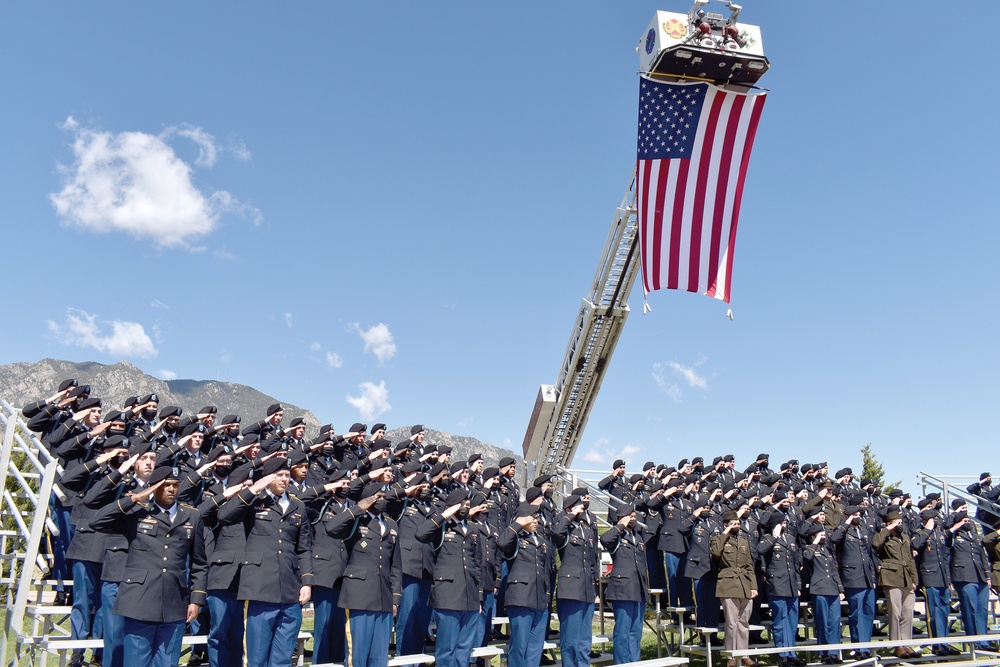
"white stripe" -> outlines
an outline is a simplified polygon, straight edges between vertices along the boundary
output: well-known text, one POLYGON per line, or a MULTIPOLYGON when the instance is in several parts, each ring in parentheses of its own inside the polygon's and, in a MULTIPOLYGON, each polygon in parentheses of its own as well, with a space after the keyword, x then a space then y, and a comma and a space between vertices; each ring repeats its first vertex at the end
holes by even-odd
POLYGON ((705 129, 711 109, 711 99, 714 89, 710 87, 702 106, 696 127, 697 132, 688 166, 688 177, 684 192, 679 192, 676 196, 683 197, 682 227, 679 259, 678 266, 678 288, 682 290, 688 290, 688 277, 690 252, 691 224, 699 171, 701 159, 701 153, 705 138, 705 129))
POLYGON ((712 226, 715 210, 715 199, 718 189, 718 174, 723 152, 727 122, 732 112, 733 96, 728 94, 723 97, 713 139, 708 172, 709 177, 704 194, 704 207, 701 222, 701 244, 699 250, 699 268, 697 292, 704 293, 708 288, 709 266, 712 237, 712 226))
POLYGON ((720 238, 719 270, 717 274, 716 293, 715 298, 722 300, 728 298, 729 287, 726 280, 725 268, 729 254, 729 238, 732 226, 735 200, 735 192, 739 182, 739 175, 744 152, 749 124, 758 100, 756 95, 747 99, 738 123, 737 132, 733 150, 733 158, 727 178, 729 195, 726 199, 723 220, 722 234, 720 238))

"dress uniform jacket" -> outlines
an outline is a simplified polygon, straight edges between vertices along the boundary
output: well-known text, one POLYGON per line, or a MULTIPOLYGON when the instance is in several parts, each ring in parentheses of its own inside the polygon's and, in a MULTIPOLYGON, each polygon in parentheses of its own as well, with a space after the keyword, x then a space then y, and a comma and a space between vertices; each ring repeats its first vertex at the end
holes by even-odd
POLYGON ((991 573, 990 578, 992 587, 996 588, 1000 588, 1000 531, 995 530, 984 537, 983 542, 991 567, 991 573))
POLYGON ((716 592, 717 598, 751 598, 752 591, 758 590, 753 552, 749 541, 744 532, 740 531, 734 535, 722 532, 711 539, 711 550, 712 556, 718 564, 719 571, 716 592))
POLYGON ((764 561, 765 585, 765 592, 770 597, 798 597, 801 593, 801 553, 795 538, 792 534, 783 532, 780 536, 766 535, 759 541, 758 550, 764 561))
POLYGON ((416 536, 419 541, 430 544, 434 551, 433 580, 429 601, 433 609, 457 611, 479 611, 483 601, 484 564, 487 557, 486 547, 487 535, 480 524, 443 518, 439 511, 419 525, 416 536))
POLYGON ((933 529, 921 528, 915 531, 911 539, 911 547, 917 552, 916 561, 919 584, 929 588, 947 588, 951 585, 950 563, 951 533, 937 527, 933 529))
POLYGON ((346 501, 342 503, 335 499, 330 499, 323 505, 318 523, 314 525, 313 546, 313 577, 314 585, 332 589, 340 585, 347 563, 348 554, 343 540, 332 538, 327 530, 328 524, 334 520, 339 513, 345 512, 347 508, 346 501))
POLYGON ((917 571, 913 556, 910 537, 902 529, 898 532, 883 528, 873 539, 873 546, 876 550, 881 560, 878 577, 880 586, 891 588, 911 589, 916 586, 918 579, 917 571))
POLYGON ((682 524, 685 518, 689 516, 693 509, 692 505, 687 501, 679 497, 675 496, 665 499, 660 509, 661 518, 660 537, 657 545, 659 550, 675 554, 682 554, 687 552, 688 544, 682 529, 682 524))
POLYGON ((509 561, 509 570, 505 601, 507 606, 517 606, 535 609, 548 609, 551 601, 550 578, 550 561, 555 557, 548 542, 539 536, 520 528, 519 524, 513 523, 500 532, 497 539, 497 546, 504 558, 509 561))
POLYGON ((419 541, 416 536, 419 527, 423 525, 427 519, 435 514, 434 508, 427 502, 418 500, 407 503, 398 522, 399 536, 399 542, 401 553, 402 574, 417 579, 431 579, 434 566, 434 550, 430 543, 419 541))
POLYGON ((687 578, 698 580, 711 573, 713 566, 711 554, 711 539, 722 532, 722 525, 716 516, 709 512, 699 517, 690 516, 685 525, 690 522, 689 545, 684 573, 687 578))
POLYGON ((844 590, 841 580, 834 545, 827 540, 817 545, 808 544, 802 548, 803 561, 809 565, 806 569, 809 593, 813 595, 831 596, 843 594, 844 590))
POLYGON ((218 510, 218 523, 222 525, 242 523, 246 537, 246 544, 241 564, 238 599, 277 604, 297 604, 301 586, 312 585, 312 532, 305 508, 302 502, 289 495, 287 509, 282 511, 277 499, 266 491, 257 497, 248 487, 225 502, 218 510))
POLYGON ((624 500, 630 491, 629 486, 624 476, 615 475, 611 475, 604 478, 598 483, 598 487, 612 496, 620 500, 624 500))
POLYGON ((842 582, 845 588, 873 588, 877 580, 877 569, 876 557, 871 544, 871 534, 865 526, 849 526, 845 523, 833 530, 829 538, 838 548, 842 582))
POLYGON ((617 523, 600 536, 600 541, 605 550, 612 555, 613 566, 605 592, 605 599, 609 601, 639 601, 645 603, 648 595, 648 578, 643 531, 623 530, 617 523))
POLYGON ((347 609, 386 612, 392 612, 394 605, 398 605, 402 598, 401 569, 401 558, 398 546, 398 525, 390 518, 382 516, 385 529, 383 534, 377 517, 360 509, 356 504, 352 503, 325 525, 330 537, 344 540, 348 556, 338 606, 347 609))
POLYGON ((561 561, 558 573, 556 595, 557 599, 593 602, 598 594, 599 570, 599 557, 596 530, 583 520, 572 520, 569 514, 564 514, 557 521, 553 529, 553 536, 561 561))
POLYGON ((956 585, 964 583, 977 582, 989 582, 991 570, 981 536, 973 530, 960 530, 955 533, 952 541, 951 560, 951 572, 952 580, 956 585))
POLYGON ((198 506, 205 529, 205 552, 208 565, 207 591, 223 591, 238 592, 239 572, 246 547, 246 535, 243 523, 220 524, 218 520, 218 509, 226 502, 222 495, 211 494, 198 506))
MULTIPOLYGON (((99 477, 90 488, 84 498, 83 502, 95 510, 103 509, 107 504, 127 495, 138 488, 138 481, 131 475, 122 475, 117 469, 109 468, 105 475, 99 477)), ((101 577, 102 581, 112 582, 116 583, 122 581, 127 560, 128 552, 128 541, 125 536, 117 533, 106 534, 105 552, 102 558, 103 562, 101 577)))
POLYGON ((121 533, 129 542, 128 558, 114 608, 115 614, 150 623, 172 623, 185 621, 188 603, 203 605, 205 601, 205 561, 198 556, 202 549, 196 547, 195 542, 202 539, 202 526, 199 513, 195 508, 179 504, 173 521, 153 503, 137 504, 128 496, 106 506, 94 518, 92 524, 97 530, 121 533))
POLYGON ((89 492, 104 471, 94 458, 87 461, 79 461, 69 465, 63 475, 61 483, 65 490, 76 491, 70 523, 77 526, 66 554, 67 559, 99 563, 103 561, 109 535, 105 532, 97 532, 90 523, 99 510, 115 499, 113 489, 102 487, 104 491, 103 495, 93 499, 90 504, 86 503, 84 491, 89 492))

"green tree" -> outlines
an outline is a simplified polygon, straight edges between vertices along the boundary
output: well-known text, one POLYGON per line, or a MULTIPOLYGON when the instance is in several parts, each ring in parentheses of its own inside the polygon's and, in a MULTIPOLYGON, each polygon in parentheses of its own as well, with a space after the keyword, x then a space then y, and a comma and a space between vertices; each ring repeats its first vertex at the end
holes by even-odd
POLYGON ((878 487, 882 488, 884 494, 901 486, 903 480, 899 480, 891 484, 885 484, 885 471, 884 467, 878 460, 873 452, 871 443, 868 443, 860 449, 863 457, 862 469, 860 477, 872 479, 878 487))

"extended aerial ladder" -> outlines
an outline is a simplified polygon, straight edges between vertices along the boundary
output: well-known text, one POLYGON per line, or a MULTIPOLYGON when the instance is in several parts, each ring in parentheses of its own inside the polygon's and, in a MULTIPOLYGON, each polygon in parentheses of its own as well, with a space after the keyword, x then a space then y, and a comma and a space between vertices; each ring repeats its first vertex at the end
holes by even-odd
MULTIPOLYGON (((617 209, 588 295, 582 300, 555 383, 541 385, 523 442, 527 480, 568 467, 576 453, 590 413, 629 313, 627 302, 638 271, 638 225, 636 203, 636 175, 634 169, 626 193, 617 209)), ((759 27, 737 23, 741 7, 728 0, 729 16, 703 10, 710 0, 696 0, 687 14, 658 11, 640 39, 636 50, 640 57, 640 68, 644 75, 667 81, 706 81, 741 92, 751 88, 771 65, 763 53, 759 27)))

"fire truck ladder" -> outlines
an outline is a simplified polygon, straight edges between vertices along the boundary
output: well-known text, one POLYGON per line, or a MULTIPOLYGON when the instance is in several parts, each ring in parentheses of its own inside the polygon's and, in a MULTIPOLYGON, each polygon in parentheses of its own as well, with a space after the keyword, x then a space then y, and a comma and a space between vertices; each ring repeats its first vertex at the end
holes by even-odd
POLYGON ((635 176, 634 170, 628 188, 616 213, 594 277, 590 294, 583 299, 554 385, 541 385, 523 443, 529 485, 534 476, 553 473, 560 467, 566 467, 575 455, 593 404, 629 313, 627 301, 638 270, 635 176))

